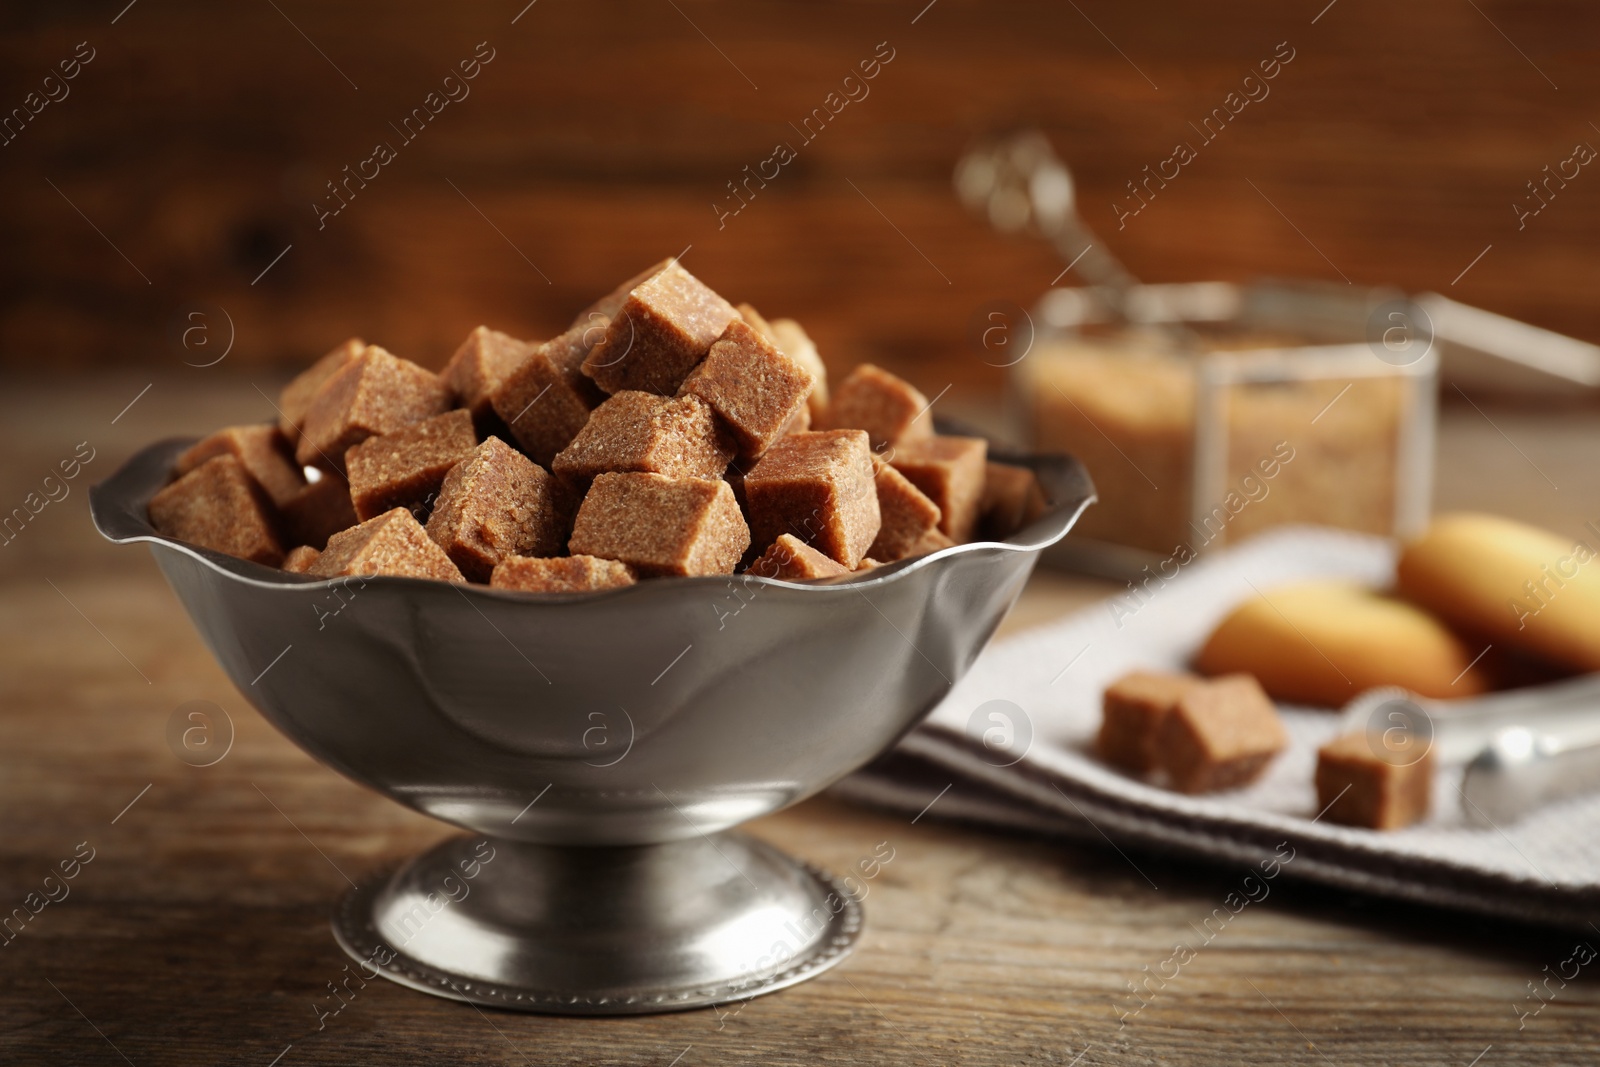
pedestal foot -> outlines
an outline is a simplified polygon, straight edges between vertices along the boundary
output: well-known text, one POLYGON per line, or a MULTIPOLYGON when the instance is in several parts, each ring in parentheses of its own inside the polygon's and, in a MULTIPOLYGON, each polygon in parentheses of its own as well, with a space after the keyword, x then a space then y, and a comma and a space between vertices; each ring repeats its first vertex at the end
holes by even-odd
POLYGON ((824 971, 848 955, 860 934, 862 916, 860 904, 836 879, 748 836, 731 831, 692 840, 656 845, 594 848, 541 846, 480 837, 451 840, 412 860, 394 874, 370 880, 345 895, 332 920, 337 941, 370 978, 375 973, 420 991, 499 1008, 561 1014, 636 1014, 681 1010, 745 999, 793 985, 824 971))

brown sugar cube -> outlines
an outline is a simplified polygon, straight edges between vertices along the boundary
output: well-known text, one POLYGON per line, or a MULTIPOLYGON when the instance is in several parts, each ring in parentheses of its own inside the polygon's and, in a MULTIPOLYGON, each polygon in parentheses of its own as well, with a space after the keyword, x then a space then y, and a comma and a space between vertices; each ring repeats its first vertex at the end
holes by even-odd
POLYGON ((785 426, 781 432, 781 436, 810 430, 812 423, 811 411, 808 405, 802 404, 795 415, 785 426))
POLYGON ((265 424, 225 428, 205 438, 178 456, 174 469, 180 475, 185 474, 218 455, 232 454, 267 494, 276 507, 283 507, 305 486, 306 481, 299 467, 294 462, 286 439, 276 425, 265 424))
POLYGON ((576 327, 586 327, 592 325, 597 321, 595 317, 600 316, 608 320, 615 317, 626 302, 632 290, 647 280, 675 263, 672 257, 656 263, 635 275, 587 307, 574 318, 572 325, 576 327))
POLYGON ((366 575, 393 575, 459 582, 465 581, 460 571, 440 547, 433 541, 412 513, 404 508, 396 508, 330 538, 326 548, 305 573, 320 578, 366 575))
POLYGON ((807 412, 807 399, 813 382, 809 373, 777 349, 742 319, 732 320, 701 363, 690 374, 679 391, 679 396, 694 395, 706 402, 731 429, 742 456, 757 457, 807 412))
POLYGON ((808 401, 812 423, 819 423, 829 403, 829 393, 826 368, 814 343, 799 324, 794 319, 775 319, 768 324, 767 336, 777 348, 812 374, 813 386, 808 401))
POLYGON ((790 534, 781 534, 762 555, 747 568, 747 572, 758 576, 789 581, 802 581, 836 576, 850 573, 850 569, 843 566, 819 552, 790 534))
POLYGON ((1097 740, 1098 752, 1105 761, 1135 773, 1146 773, 1158 767, 1157 740, 1162 723, 1183 696, 1204 681, 1192 675, 1134 672, 1120 678, 1104 691, 1102 721, 1097 740))
POLYGON ((346 363, 324 382, 309 402, 295 456, 302 464, 323 466, 341 472, 345 450, 368 437, 389 433, 447 410, 451 405, 451 389, 436 375, 371 344, 358 357, 346 363))
POLYGON ((230 453, 213 457, 154 494, 148 505, 148 518, 156 530, 165 536, 255 562, 276 566, 283 560, 283 551, 275 531, 271 506, 265 494, 238 459, 230 453))
POLYGON ((872 364, 860 364, 840 383, 817 425, 826 428, 853 428, 868 431, 873 450, 880 450, 891 444, 928 438, 934 435, 928 400, 921 392, 902 379, 872 364))
POLYGON ((336 474, 322 472, 319 480, 307 484, 282 508, 281 515, 285 532, 291 541, 321 549, 332 535, 356 525, 358 520, 354 510, 348 484, 336 474))
POLYGON ((747 510, 747 503, 744 485, 746 466, 736 458, 731 461, 723 476, 732 488, 742 511, 747 510))
MULTIPOLYGON (((745 492, 745 472, 741 468, 739 459, 735 459, 730 465, 723 477, 732 490, 742 515, 748 519, 748 502, 745 492)), ((745 570, 761 553, 762 546, 753 544, 748 547, 740 563, 739 570, 745 570)))
POLYGON ((860 429, 799 432, 779 439, 743 478, 754 543, 763 547, 788 532, 847 567, 854 567, 869 549, 879 532, 881 521, 868 436, 860 429))
POLYGON ((771 324, 750 303, 742 302, 735 306, 741 320, 754 329, 764 338, 771 342, 772 336, 771 324))
POLYGON ((711 407, 696 396, 667 398, 639 391, 622 391, 600 405, 569 445, 554 457, 551 469, 564 477, 585 481, 603 472, 647 472, 679 477, 720 479, 734 453, 733 441, 717 422, 711 407))
POLYGON ((779 350, 812 375, 812 386, 808 399, 805 423, 793 427, 785 432, 795 432, 808 429, 814 421, 820 420, 828 402, 827 373, 814 344, 800 325, 792 319, 767 320, 747 302, 736 306, 741 317, 779 350))
POLYGON ((971 540, 976 530, 985 479, 987 444, 982 438, 940 436, 905 442, 896 445, 888 461, 940 508, 939 530, 958 543, 971 540))
POLYGON ((344 458, 349 480, 349 492, 357 518, 364 521, 398 506, 419 509, 433 501, 450 469, 478 447, 471 412, 458 408, 383 435, 371 437, 348 449, 344 458))
POLYGON ((582 371, 609 394, 625 390, 639 390, 672 396, 737 314, 734 308, 673 260, 632 289, 607 328, 604 337, 588 352, 582 371))
POLYGON ((325 382, 348 362, 358 357, 367 345, 359 338, 351 338, 325 355, 290 381, 280 393, 278 404, 280 430, 292 445, 296 443, 311 399, 325 382))
POLYGON ((566 447, 590 419, 590 413, 607 397, 580 369, 591 346, 604 334, 604 321, 589 325, 578 324, 549 341, 531 347, 522 362, 510 372, 489 398, 494 411, 505 423, 515 440, 534 461, 548 468, 557 453, 566 447))
POLYGON ((321 550, 308 545, 300 545, 290 550, 285 557, 281 567, 285 572, 305 574, 321 555, 321 550))
POLYGON ((980 515, 978 530, 982 537, 993 540, 1003 540, 1042 516, 1049 506, 1036 476, 1031 469, 1003 463, 987 462, 985 468, 985 478, 979 510, 980 515))
POLYGON ((1408 751, 1391 752, 1382 745, 1373 745, 1365 732, 1359 732, 1338 737, 1319 748, 1315 777, 1319 807, 1331 822, 1376 829, 1398 829, 1426 817, 1430 807, 1433 766, 1432 750, 1424 750, 1420 757, 1408 751))
POLYGON ((469 580, 487 583, 496 564, 512 555, 549 556, 561 550, 553 480, 550 474, 494 436, 449 470, 425 529, 469 580))
POLYGON ((635 584, 637 580, 631 568, 623 563, 588 555, 543 558, 515 556, 503 560, 495 566, 490 581, 491 587, 539 593, 585 592, 614 588, 635 584))
POLYGON ((956 543, 935 527, 927 532, 918 542, 909 549, 904 559, 927 554, 951 547, 956 543))
POLYGON ((875 485, 881 517, 880 531, 867 551, 873 558, 891 562, 911 555, 926 534, 937 529, 941 514, 939 506, 891 465, 874 455, 875 485))
POLYGON ((533 350, 533 346, 480 324, 471 332, 439 375, 451 389, 458 404, 470 410, 475 424, 485 427, 493 426, 491 397, 508 375, 520 365, 533 350))
POLYGON ((869 557, 864 557, 853 570, 857 573, 872 570, 884 565, 882 562, 869 557))
POLYGON ((1274 705, 1252 675, 1236 674, 1215 678, 1186 692, 1162 720, 1155 737, 1159 765, 1168 772, 1175 788, 1186 793, 1201 793, 1244 785, 1256 778, 1270 760, 1287 745, 1287 737, 1274 705))
POLYGON ((650 473, 603 473, 596 477, 578 512, 568 549, 575 555, 592 555, 624 562, 644 576, 731 574, 749 545, 749 531, 727 482, 673 477, 650 473))
POLYGON ((589 485, 586 480, 572 478, 551 472, 551 491, 554 510, 554 526, 558 543, 564 544, 570 535, 575 519, 589 485))

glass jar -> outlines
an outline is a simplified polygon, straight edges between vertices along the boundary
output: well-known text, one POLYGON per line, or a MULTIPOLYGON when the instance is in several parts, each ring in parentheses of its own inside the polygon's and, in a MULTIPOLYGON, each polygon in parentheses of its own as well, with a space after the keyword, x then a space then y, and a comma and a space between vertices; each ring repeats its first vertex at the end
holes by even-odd
POLYGON ((1290 523, 1319 524, 1400 537, 1418 532, 1429 517, 1438 363, 1427 321, 1407 298, 1391 291, 1267 281, 1248 286, 1219 283, 1140 286, 1125 294, 1125 321, 1113 324, 1106 293, 1092 289, 1052 289, 1035 312, 1036 344, 1012 369, 1013 392, 1032 448, 1073 453, 1086 464, 1101 494, 1074 535, 1165 556, 1187 549, 1195 554, 1265 528, 1290 523))

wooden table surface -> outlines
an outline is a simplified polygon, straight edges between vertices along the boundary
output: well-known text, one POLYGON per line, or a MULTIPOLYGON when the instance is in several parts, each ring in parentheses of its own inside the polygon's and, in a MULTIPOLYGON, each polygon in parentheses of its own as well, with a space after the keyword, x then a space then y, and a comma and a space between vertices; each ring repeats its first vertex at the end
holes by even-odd
MULTIPOLYGON (((61 900, 49 903, 0 948, 0 1062, 23 1064, 625 1064, 1242 1064, 1556 1064, 1594 1061, 1600 992, 1587 972, 1518 1025, 1531 982, 1569 956, 1579 935, 1498 923, 1281 881, 1120 1030, 1112 1003, 1147 966, 1156 967, 1235 884, 1238 873, 1155 855, 1002 834, 863 810, 821 797, 751 825, 752 832, 820 865, 842 870, 886 841, 894 857, 869 889, 866 933, 852 958, 811 983, 740 1006, 655 1017, 587 1020, 483 1012, 373 980, 319 1029, 317 1011, 346 962, 328 930, 329 906, 353 878, 415 852, 449 831, 334 774, 295 749, 251 711, 211 659, 145 552, 103 544, 88 525, 85 490, 146 440, 260 416, 263 404, 245 379, 185 379, 118 378, 54 386, 9 385, 0 395, 4 506, 20 500, 82 440, 95 450, 85 472, 0 552, 0 812, 0 909, 22 908, 60 860, 92 854, 61 900), (236 736, 226 758, 205 769, 180 764, 164 739, 170 713, 186 700, 212 700, 228 711, 236 736)), ((1600 422, 1590 413, 1460 407, 1446 409, 1441 430, 1440 504, 1495 506, 1572 533, 1600 513, 1600 422)), ((1008 625, 1035 622, 1103 594, 1107 587, 1046 573, 1036 579, 1008 625)))

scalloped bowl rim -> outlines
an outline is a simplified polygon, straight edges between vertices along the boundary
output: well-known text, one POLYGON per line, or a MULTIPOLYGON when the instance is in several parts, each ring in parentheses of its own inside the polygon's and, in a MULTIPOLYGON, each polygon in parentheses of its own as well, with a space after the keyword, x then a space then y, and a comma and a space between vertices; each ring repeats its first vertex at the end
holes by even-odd
MULTIPOLYGON (((593 603, 602 599, 621 598, 660 588, 665 580, 674 588, 693 590, 737 580, 745 584, 821 593, 879 587, 947 558, 988 548, 1012 552, 1040 552, 1063 539, 1098 496, 1080 462, 1068 455, 1046 453, 1028 454, 1029 459, 1040 461, 1058 460, 1077 468, 1084 481, 1084 493, 1075 501, 1063 501, 1004 541, 965 542, 908 559, 883 564, 864 575, 858 572, 819 581, 793 582, 742 573, 654 578, 611 589, 562 593, 546 593, 494 588, 482 583, 449 582, 410 576, 376 574, 314 579, 162 535, 149 524, 148 518, 115 513, 102 515, 103 496, 115 482, 131 476, 136 467, 152 462, 158 452, 194 443, 199 437, 169 437, 152 442, 132 453, 114 473, 90 488, 91 516, 98 531, 114 544, 151 543, 190 556, 219 574, 246 585, 269 590, 300 590, 330 588, 356 580, 426 587, 449 586, 466 595, 483 595, 494 599, 540 604, 593 603), (1030 540, 1016 540, 1042 526, 1054 531, 1030 540), (122 520, 130 521, 141 529, 127 530, 122 520), (249 572, 257 570, 272 577, 257 577, 249 572)), ((148 504, 148 496, 131 503, 148 504)))

